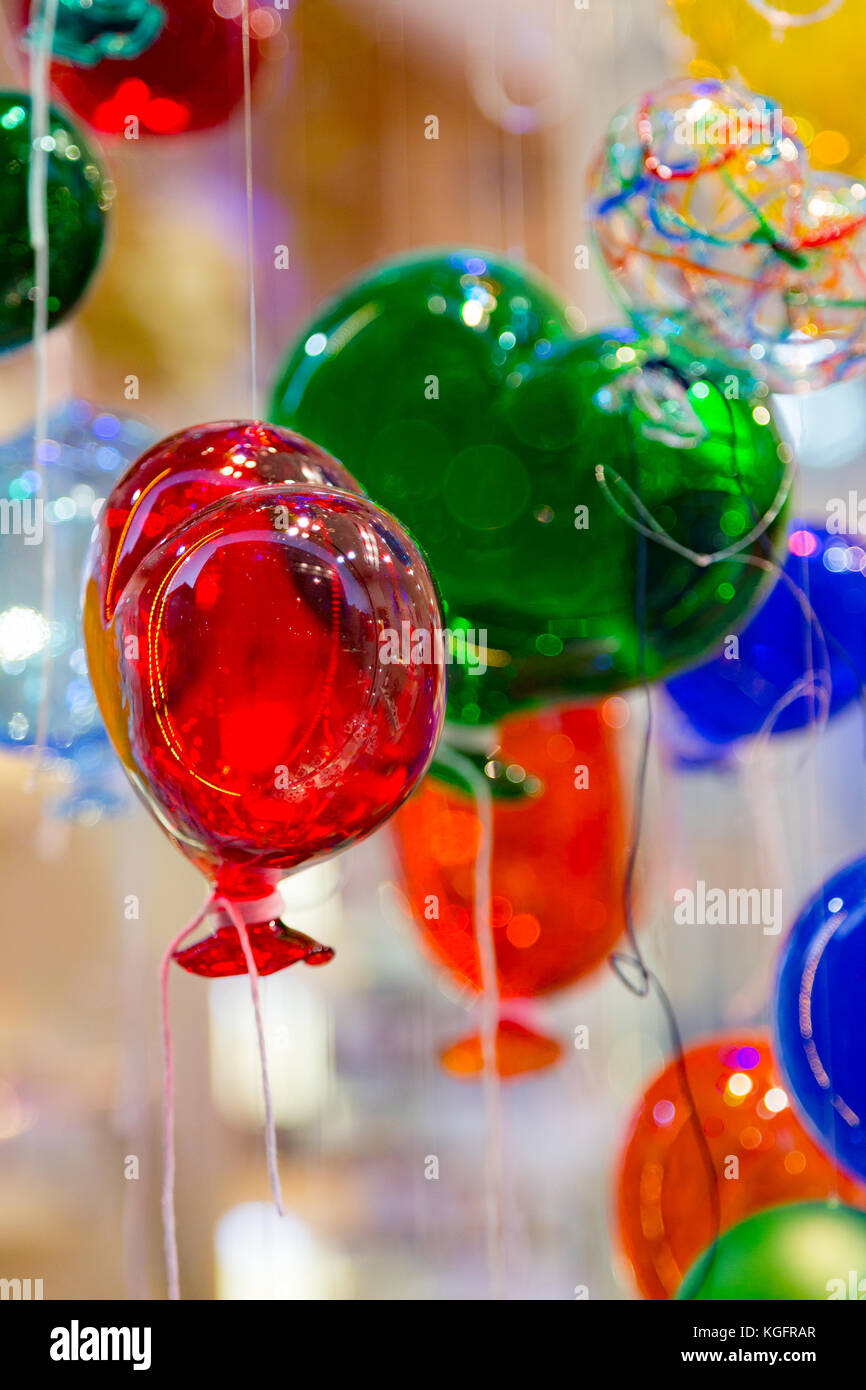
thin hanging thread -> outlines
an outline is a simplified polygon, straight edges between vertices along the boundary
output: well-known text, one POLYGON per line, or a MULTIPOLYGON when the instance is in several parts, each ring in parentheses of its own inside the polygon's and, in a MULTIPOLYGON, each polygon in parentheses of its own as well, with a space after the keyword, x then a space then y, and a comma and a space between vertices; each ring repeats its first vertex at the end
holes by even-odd
POLYGON ((773 502, 749 533, 738 542, 714 552, 700 552, 683 545, 672 537, 657 520, 626 481, 609 466, 598 464, 595 470, 595 476, 604 496, 620 517, 647 538, 655 541, 702 568, 725 560, 741 557, 746 564, 757 557, 742 557, 742 552, 764 534, 782 510, 793 478, 793 469, 788 465, 773 502), (608 483, 608 473, 614 485, 622 491, 634 506, 642 520, 630 515, 614 495, 608 483))
MULTIPOLYGON (((145 923, 137 916, 123 920, 120 988, 123 1062, 122 1100, 120 1112, 124 1153, 142 1153, 150 1144, 150 1117, 148 1087, 148 999, 141 989, 141 982, 148 968, 145 923)), ((122 1226, 124 1298, 129 1301, 142 1301, 151 1298, 148 1263, 142 1256, 148 1245, 151 1184, 146 1178, 124 1183, 122 1226)), ((122 899, 136 876, 136 865, 140 865, 145 880, 154 876, 153 842, 149 840, 145 861, 141 864, 140 824, 129 815, 119 819, 120 853, 113 858, 112 875, 117 898, 122 899)))
POLYGON ((228 898, 217 898, 214 905, 224 907, 237 931, 247 967, 257 1035, 265 1113, 265 1136, 269 1181, 274 1202, 280 1217, 285 1215, 277 1158, 276 1130, 267 1063, 267 1056, 261 1009, 258 971, 250 942, 246 923, 236 904, 228 898))
POLYGON ((504 1298, 504 1197, 503 1188, 501 1087, 497 1063, 497 1038, 500 1004, 491 908, 491 883, 493 832, 492 795, 488 781, 471 760, 447 743, 447 732, 437 751, 437 761, 449 767, 467 784, 475 802, 479 825, 479 840, 475 863, 474 902, 475 935, 478 942, 481 983, 480 1028, 486 1131, 485 1154, 485 1202, 488 1268, 493 1299, 504 1298))
POLYGON ((276 1133, 261 1010, 258 972, 245 921, 236 904, 229 899, 212 894, 189 924, 183 928, 168 946, 161 962, 160 981, 163 1044, 163 1171, 162 1210, 165 1258, 169 1300, 180 1298, 175 1206, 175 1181, 176 1167, 175 1144, 174 1081, 173 1041, 170 1022, 169 999, 170 968, 175 953, 189 936, 197 930, 210 912, 220 907, 226 911, 236 929, 248 971, 258 1042, 265 1110, 266 1147, 270 1185, 275 1205, 280 1216, 285 1215, 277 1161, 276 1133))
MULTIPOLYGON (((829 644, 832 639, 836 651, 856 674, 860 703, 863 710, 864 687, 860 673, 850 655, 841 642, 827 637, 811 605, 809 570, 806 557, 802 556, 802 582, 799 586, 785 571, 774 554, 768 537, 765 533, 759 539, 759 545, 768 559, 774 562, 779 575, 793 593, 804 617, 803 640, 803 678, 794 681, 773 707, 758 736, 761 743, 766 743, 782 710, 800 698, 809 698, 810 755, 808 776, 810 785, 809 808, 813 860, 817 860, 821 840, 816 773, 819 740, 829 722, 833 686, 829 644), (815 638, 820 644, 820 669, 816 671, 815 638)), ((831 1122, 834 1194, 837 1200, 839 1195, 840 1165, 836 1125, 831 1122)), ((735 435, 736 425, 732 405, 724 395, 733 439, 735 435)), ((738 475, 742 494, 748 503, 748 495, 738 475)), ((829 1011, 829 999, 825 999, 825 1011, 829 1011)), ((832 1032, 827 1025, 828 1038, 832 1032)), ((824 891, 822 882, 822 903, 824 891)))
MULTIPOLYGON (((33 441, 33 468, 38 479, 39 499, 44 510, 48 509, 48 479, 44 456, 44 447, 47 434, 47 388, 48 376, 47 343, 50 270, 47 194, 50 124, 49 95, 49 69, 59 0, 45 0, 45 6, 36 30, 30 69, 31 120, 28 183, 28 212, 29 238, 34 257, 34 269, 32 293, 34 310, 32 343, 34 358, 35 403, 33 441)), ((54 531, 49 519, 43 530, 41 609, 47 632, 42 665, 42 680, 29 785, 30 790, 34 788, 46 745, 49 718, 56 558, 54 531)))
MULTIPOLYGON (((810 754, 808 758, 809 806, 812 858, 818 861, 821 839, 816 772, 819 741, 829 721, 833 686, 829 644, 831 640, 837 652, 856 675, 862 711, 864 690, 861 674, 843 644, 836 639, 828 639, 811 605, 809 570, 806 557, 802 557, 802 582, 800 586, 785 571, 774 554, 768 537, 765 532, 759 538, 758 543, 768 561, 773 563, 780 577, 789 587, 803 614, 803 677, 795 681, 774 705, 758 736, 760 743, 766 743, 782 710, 800 698, 809 698, 810 754), (820 668, 816 671, 815 638, 820 644, 820 668)), ((841 1166, 839 1157, 837 1130, 830 1111, 831 1146, 834 1195, 838 1201, 841 1166)), ((736 438, 736 422, 731 401, 721 392, 728 411, 732 440, 736 438)), ((738 472, 735 449, 732 444, 733 462, 741 493, 749 505, 749 498, 738 472)), ((825 995, 825 1022, 828 1038, 832 1036, 828 1017, 830 1001, 825 995)), ((824 886, 822 880, 821 895, 824 904, 824 886)))
MULTIPOLYGON (((721 1225, 721 1208, 718 1178, 689 1078, 681 1032, 673 1004, 657 975, 647 966, 637 935, 634 917, 634 882, 643 830, 647 779, 653 729, 652 698, 646 675, 647 599, 647 539, 658 540, 661 528, 634 492, 623 480, 619 480, 649 524, 642 527, 620 507, 604 485, 604 469, 600 464, 595 474, 607 496, 621 516, 638 531, 635 595, 635 614, 638 631, 638 668, 646 706, 645 728, 635 795, 634 820, 623 886, 623 901, 627 936, 631 953, 614 951, 609 958, 611 967, 624 986, 633 994, 645 999, 653 987, 665 1015, 679 1081, 689 1109, 689 1116, 707 1178, 713 1230, 712 1257, 703 1277, 705 1282, 715 1260, 716 1241, 721 1225)), ((633 457, 637 473, 638 461, 632 438, 633 457)), ((693 562, 706 563, 703 556, 693 562)))
MULTIPOLYGON (((510 252, 516 252, 521 260, 526 260, 525 172, 524 165, 524 149, 525 135, 519 130, 510 129, 508 121, 499 120, 498 136, 503 192, 503 220, 504 242, 510 252)), ((500 56, 498 40, 502 37, 501 12, 498 10, 493 28, 492 45, 493 62, 498 72, 500 56)), ((510 29, 515 17, 516 7, 512 2, 508 7, 510 12, 507 18, 510 29)))
MULTIPOLYGON (((249 0, 243 0, 242 45, 244 89, 244 134, 248 280, 251 410, 254 421, 259 418, 257 355, 257 324, 255 278, 255 239, 252 117, 250 14, 249 0)), ((279 1216, 285 1215, 277 1162, 276 1135, 260 1004, 258 971, 250 944, 246 925, 236 907, 230 900, 221 899, 237 930, 247 966, 259 1048, 265 1109, 266 1145, 270 1186, 279 1216)))
MULTIPOLYGON (((764 556, 762 565, 788 587, 799 606, 804 620, 803 637, 803 676, 795 680, 774 704, 756 737, 753 758, 767 743, 782 712, 800 698, 808 699, 811 751, 808 757, 811 792, 809 799, 813 859, 817 859, 820 837, 817 782, 815 778, 818 744, 829 720, 833 686, 830 659, 830 642, 856 675, 860 701, 863 710, 864 685, 856 665, 842 643, 826 634, 811 604, 809 574, 805 556, 802 560, 802 583, 798 584, 785 570, 774 553, 768 535, 764 531, 756 540, 764 556), (820 668, 816 669, 816 638, 820 648, 820 668)), ((727 409, 732 439, 732 462, 741 493, 755 520, 755 510, 739 474, 736 457, 736 421, 731 403, 724 393, 720 393, 727 409)), ((833 1139, 832 1146, 834 1193, 838 1200, 840 1168, 835 1126, 832 1126, 833 1139)))
POLYGON ((638 543, 638 560, 636 582, 636 612, 639 641, 639 669, 646 706, 645 727, 635 795, 633 828, 624 879, 623 898, 626 932, 631 952, 613 952, 609 958, 611 967, 624 986, 633 994, 645 999, 653 987, 664 1012, 680 1085, 687 1102, 701 1158, 708 1179, 713 1231, 713 1247, 721 1225, 721 1211, 717 1177, 711 1151, 704 1134, 687 1070, 681 1033, 673 1004, 657 975, 647 966, 637 935, 634 917, 634 882, 642 837, 649 761, 654 723, 650 688, 645 675, 647 537, 641 534, 638 543), (636 969, 638 978, 631 973, 636 969))
POLYGON ((258 421, 257 323, 255 285, 255 252, 254 229, 253 169, 252 113, 249 0, 243 0, 242 31, 244 130, 247 253, 249 317, 250 381, 252 419, 258 421))
POLYGON ((169 1300, 178 1300, 180 1296, 175 1204, 175 1137, 173 1044, 169 1008, 169 989, 170 969, 174 953, 193 932, 198 929, 211 909, 214 900, 212 894, 199 912, 168 946, 161 962, 160 985, 163 1049, 163 1181, 161 1202, 168 1295, 169 1300))
MULTIPOLYGON (((804 663, 806 684, 810 687, 810 712, 811 756, 809 760, 808 780, 810 793, 808 797, 811 846, 813 861, 820 861, 821 836, 818 800, 817 761, 819 740, 822 731, 815 700, 815 656, 812 624, 806 624, 804 631, 804 663)), ((831 1108, 829 1114, 830 1124, 833 1182, 833 1190, 837 1201, 839 1197, 840 1164, 837 1128, 831 1108)), ((833 1032, 830 1023, 830 1001, 826 989, 824 995, 824 1026, 826 1030, 828 1067, 832 1071, 832 1048, 833 1032)), ((826 687, 820 688, 825 700, 822 711, 824 723, 829 719, 829 709, 832 692, 832 676, 829 664, 829 655, 825 647, 826 673, 826 687)), ((802 563, 804 592, 809 583, 809 570, 804 556, 802 563)), ((821 886, 822 909, 826 916, 826 897, 823 876, 821 886)))
MULTIPOLYGON (((631 487, 617 473, 612 473, 613 484, 625 493, 644 521, 632 515, 619 502, 608 484, 605 465, 596 465, 596 478, 605 497, 619 517, 646 539, 650 539, 702 568, 725 561, 761 569, 774 575, 790 589, 812 630, 819 639, 827 662, 828 645, 820 623, 805 593, 791 578, 775 558, 741 553, 745 546, 762 541, 766 527, 772 524, 782 507, 778 497, 749 534, 739 543, 714 552, 698 552, 679 543, 660 525, 631 487)), ((812 668, 784 694, 770 712, 758 737, 766 736, 771 732, 780 713, 792 699, 814 691, 821 694, 822 718, 825 723, 830 700, 825 688, 817 685, 816 672, 812 668)), ((829 666, 825 664, 820 670, 829 682, 829 666)))
MULTIPOLYGON (((816 774, 818 744, 829 720, 833 689, 830 645, 855 674, 862 711, 864 707, 864 686, 861 674, 846 648, 838 639, 826 634, 811 604, 808 566, 803 556, 803 579, 801 585, 788 575, 773 552, 769 538, 764 531, 757 539, 765 558, 755 557, 754 563, 776 574, 791 592, 803 614, 803 676, 795 680, 774 705, 756 738, 754 756, 767 742, 782 711, 801 697, 809 701, 810 752, 808 756, 810 789, 809 804, 812 857, 818 859, 821 839, 816 774), (819 649, 816 669, 816 643, 819 649)), ((837 1199, 841 1170, 835 1124, 831 1124, 834 1192, 837 1199)), ((736 423, 731 404, 723 394, 727 408, 733 441, 736 431, 736 423)), ((751 505, 737 469, 734 455, 734 467, 744 500, 751 505)), ((751 506, 754 521, 755 507, 751 506)))
MULTIPOLYGON (((862 704, 864 693, 862 681, 854 663, 841 644, 825 635, 805 588, 788 575, 774 550, 766 530, 760 526, 756 508, 748 493, 740 473, 736 447, 737 423, 732 404, 727 395, 717 387, 717 392, 726 409, 731 437, 731 466, 742 500, 751 514, 756 542, 764 557, 763 567, 788 587, 801 610, 805 624, 804 635, 805 653, 803 678, 794 681, 769 712, 755 739, 756 752, 766 744, 782 712, 799 698, 808 696, 810 700, 810 722, 814 725, 813 736, 823 731, 828 719, 832 689, 832 674, 830 665, 829 644, 831 639, 844 659, 855 672, 862 704), (816 672, 814 661, 814 638, 818 639, 822 655, 820 672, 816 672), (815 701, 818 695, 821 709, 820 728, 815 701)), ((796 456, 792 454, 789 470, 796 470, 796 456)), ((808 570, 804 568, 804 582, 808 584, 808 570)), ((786 468, 786 481, 790 472, 786 468)))
MULTIPOLYGON (((715 1230, 719 1233, 720 1209, 717 1177, 689 1083, 680 1033, 673 1006, 657 978, 647 969, 635 932, 633 916, 633 879, 641 833, 646 777, 652 726, 650 691, 645 678, 645 633, 646 541, 653 540, 702 568, 726 560, 760 568, 778 576, 790 589, 802 611, 809 635, 808 670, 775 705, 758 736, 767 738, 781 711, 794 698, 808 694, 811 698, 811 725, 816 738, 828 718, 830 699, 829 652, 824 633, 805 592, 786 573, 773 554, 766 531, 781 510, 795 467, 793 457, 770 509, 754 523, 753 530, 736 544, 712 553, 698 552, 680 544, 663 528, 635 492, 619 475, 613 474, 614 484, 627 496, 642 520, 630 514, 617 500, 607 483, 604 465, 596 467, 596 477, 605 496, 619 516, 640 534, 637 606, 641 676, 647 702, 647 721, 636 796, 635 825, 625 881, 626 924, 632 955, 614 953, 609 960, 616 974, 632 992, 645 997, 653 984, 665 1010, 676 1056, 678 1074, 689 1104, 702 1157, 708 1172, 715 1230), (814 662, 813 636, 817 637, 823 653, 822 684, 818 685, 814 662), (762 556, 742 554, 744 548, 757 542, 766 554, 762 556), (640 974, 640 984, 630 980, 624 968, 636 966, 640 974), (814 697, 819 694, 820 716, 814 697)), ((736 461, 735 422, 731 414, 732 444, 735 476, 743 489, 736 461)), ((713 1239, 713 1259, 703 1275, 708 1279, 717 1250, 713 1239)))

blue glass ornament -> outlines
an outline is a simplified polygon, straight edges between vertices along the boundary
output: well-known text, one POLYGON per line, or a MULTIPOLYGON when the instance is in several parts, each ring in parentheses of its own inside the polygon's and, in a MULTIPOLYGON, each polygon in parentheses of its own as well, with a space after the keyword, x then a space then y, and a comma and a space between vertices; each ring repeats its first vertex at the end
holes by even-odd
POLYGON ((80 592, 83 567, 96 513, 119 475, 154 440, 154 433, 138 421, 99 411, 83 400, 73 400, 49 417, 47 436, 40 447, 48 489, 44 501, 39 495, 39 478, 33 467, 33 430, 0 445, 0 746, 19 749, 34 745, 46 673, 48 681, 46 750, 54 756, 68 791, 59 809, 85 820, 123 800, 122 779, 115 782, 114 764, 88 676, 80 617, 80 592), (54 547, 53 609, 48 620, 43 610, 43 560, 45 537, 50 526, 54 547))
MULTIPOLYGON (((167 16, 164 8, 153 0, 58 0, 52 48, 53 57, 81 67, 91 67, 104 59, 128 60, 137 57, 154 43, 166 24, 167 16)), ((35 47, 41 28, 38 18, 28 26, 25 36, 28 46, 35 47)))
POLYGON ((776 734, 805 727, 827 703, 830 718, 856 699, 866 681, 866 550, 845 536, 830 534, 822 528, 795 522, 788 537, 784 574, 804 593, 823 632, 824 645, 787 582, 780 577, 768 597, 738 636, 711 660, 666 682, 668 691, 683 717, 684 728, 674 729, 674 743, 685 751, 685 761, 712 761, 739 739, 757 734, 766 726, 776 734), (809 668, 809 641, 817 695, 805 693, 777 708, 798 681, 803 681, 809 668))
POLYGON ((866 1047, 864 1043, 866 992, 866 861, 852 863, 828 881, 800 915, 783 946, 777 978, 774 1003, 777 1056, 786 1077, 794 1105, 819 1142, 851 1174, 866 1180, 866 1047))

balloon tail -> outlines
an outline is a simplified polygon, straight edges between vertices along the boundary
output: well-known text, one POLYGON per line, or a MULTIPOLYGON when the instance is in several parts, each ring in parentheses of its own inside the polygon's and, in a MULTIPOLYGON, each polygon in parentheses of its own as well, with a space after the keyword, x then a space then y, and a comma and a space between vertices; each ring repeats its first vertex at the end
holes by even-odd
MULTIPOLYGON (((496 1071, 500 1078, 506 1079, 541 1070, 558 1062, 563 1054, 559 1043, 515 1020, 505 1018, 498 1021, 495 1043, 496 1071)), ((476 1078, 483 1070, 484 1063, 482 1038, 479 1032, 452 1043, 441 1051, 440 1060, 444 1068, 453 1076, 468 1079, 476 1078)))
MULTIPOLYGON (((247 922, 247 935, 257 974, 267 976, 301 961, 315 967, 329 962, 335 956, 332 949, 289 927, 277 918, 265 922, 247 922)), ((207 978, 220 978, 248 974, 247 958, 234 925, 222 925, 201 941, 175 952, 174 959, 185 971, 207 978)))

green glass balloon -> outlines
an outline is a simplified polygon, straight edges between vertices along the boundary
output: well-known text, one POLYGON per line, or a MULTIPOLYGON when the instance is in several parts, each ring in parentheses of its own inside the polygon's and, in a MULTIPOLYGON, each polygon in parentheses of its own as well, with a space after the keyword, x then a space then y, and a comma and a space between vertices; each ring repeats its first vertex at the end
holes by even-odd
MULTIPOLYGON (((326 305, 293 345, 273 395, 271 418, 309 436, 340 458, 378 502, 401 518, 426 552, 442 592, 448 628, 469 637, 465 652, 456 641, 449 679, 449 717, 468 723, 494 723, 511 710, 538 701, 610 692, 701 659, 743 619, 762 579, 762 572, 735 559, 704 567, 640 536, 621 512, 638 515, 634 494, 676 542, 705 554, 742 539, 784 494, 785 452, 759 399, 729 400, 727 382, 711 368, 681 369, 626 329, 577 338, 557 297, 532 272, 479 252, 438 252, 390 262, 326 305), (596 474, 599 463, 605 467, 606 494, 596 474), (645 601, 638 599, 644 554, 645 601)), ((771 542, 782 523, 777 517, 768 532, 771 542)))
POLYGON ((866 1213, 843 1205, 812 1202, 784 1206, 757 1213, 724 1232, 689 1270, 676 1296, 680 1300, 704 1301, 751 1300, 830 1300, 866 1298, 866 1213))
MULTIPOLYGON (((115 192, 84 137, 61 113, 50 110, 46 197, 49 250, 48 321, 50 328, 66 316, 82 296, 98 262, 103 243, 107 213, 115 192)), ((0 351, 16 348, 32 339, 34 318, 34 255, 31 247, 28 214, 28 189, 31 147, 31 104, 29 94, 4 90, 0 94, 0 351)))

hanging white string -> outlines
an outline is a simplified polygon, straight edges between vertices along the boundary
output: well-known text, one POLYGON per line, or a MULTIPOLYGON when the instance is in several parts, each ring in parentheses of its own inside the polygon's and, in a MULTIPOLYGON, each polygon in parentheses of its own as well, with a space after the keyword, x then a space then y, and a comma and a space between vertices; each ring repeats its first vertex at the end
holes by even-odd
POLYGON ((759 745, 770 736, 783 709, 798 698, 809 696, 813 703, 812 723, 816 734, 822 733, 828 720, 831 693, 829 657, 826 639, 821 625, 805 592, 773 558, 742 553, 765 533, 781 511, 796 470, 796 463, 791 458, 771 507, 755 524, 750 532, 734 544, 714 552, 698 552, 676 541, 661 525, 626 481, 611 469, 612 482, 628 497, 643 521, 631 515, 617 500, 608 484, 605 465, 596 465, 596 478, 606 499, 621 518, 636 531, 702 568, 724 561, 728 561, 765 570, 787 586, 801 610, 810 635, 807 670, 780 698, 769 713, 756 738, 759 745), (814 637, 818 639, 822 655, 821 667, 816 669, 811 644, 814 637))
MULTIPOLYGON (((252 124, 250 11, 249 0, 243 0, 242 43, 244 90, 244 129, 249 326, 251 409, 253 420, 258 420, 257 324, 255 282, 254 190, 252 124)), ((220 903, 228 913, 238 933, 248 970, 260 1057, 265 1109, 266 1147, 270 1185, 275 1205, 280 1216, 285 1215, 277 1162, 276 1134, 259 995, 258 974, 245 923, 235 905, 227 899, 219 899, 220 903)))
POLYGON ((244 94, 244 131, 247 253, 249 316, 250 388, 252 419, 258 420, 257 325, 255 288, 255 254, 254 229, 252 119, 249 0, 243 0, 242 31, 243 78, 244 94))
MULTIPOLYGON (((630 500, 643 521, 633 516, 617 501, 607 483, 604 464, 596 467, 596 477, 607 500, 622 519, 639 533, 702 567, 725 561, 759 568, 773 575, 789 589, 800 609, 804 620, 804 671, 779 698, 769 712, 753 742, 751 759, 766 745, 781 714, 789 705, 802 698, 810 701, 809 731, 811 747, 809 760, 811 783, 809 800, 812 861, 818 859, 821 838, 816 777, 818 742, 829 720, 832 692, 832 679, 828 646, 823 628, 810 602, 809 594, 771 557, 743 553, 744 549, 765 534, 767 528, 779 514, 796 468, 793 456, 774 502, 749 533, 734 545, 712 553, 697 552, 679 543, 663 528, 634 491, 620 476, 612 472, 612 480, 630 500), (817 665, 815 651, 816 642, 820 653, 817 665)), ((840 1167, 834 1130, 832 1149, 835 1185, 837 1189, 840 1167)))
POLYGON ((796 470, 793 456, 786 464, 785 471, 771 506, 759 519, 750 531, 738 541, 725 548, 712 552, 698 552, 676 541, 661 525, 626 481, 613 469, 602 464, 596 465, 595 476, 605 497, 620 517, 642 534, 689 560, 699 567, 704 567, 738 556, 766 531, 780 513, 788 495, 796 470), (629 515, 613 494, 607 480, 609 472, 612 482, 629 498, 646 525, 629 515))
POLYGON ((174 1079, 173 1046, 169 1008, 169 991, 170 969, 174 953, 181 945, 202 923, 214 904, 211 894, 200 911, 177 935, 169 944, 163 956, 160 972, 160 991, 163 1041, 163 1182, 161 1203, 168 1297, 171 1301, 180 1299, 175 1206, 175 1166, 174 1079))
MULTIPOLYGON (((149 966, 146 938, 146 922, 137 916, 123 916, 119 990, 122 1060, 122 1094, 119 1109, 120 1129, 124 1154, 141 1154, 150 1147, 149 1052, 149 999, 140 986, 149 966)), ((151 1298, 148 1261, 143 1257, 149 1242, 150 1183, 147 1179, 123 1182, 122 1213, 123 1294, 125 1301, 140 1302, 151 1298)), ((122 902, 132 886, 152 878, 156 871, 152 838, 143 854, 139 819, 126 814, 116 821, 118 852, 113 856, 110 868, 115 901, 122 902)))
MULTIPOLYGON (((48 478, 44 454, 47 431, 47 393, 48 377, 47 342, 50 271, 47 201, 48 165, 50 145, 49 74, 59 0, 46 0, 35 34, 30 65, 31 141, 28 180, 28 211, 29 237, 34 259, 33 289, 33 345, 35 384, 35 400, 33 442, 33 468, 38 479, 39 503, 45 513, 49 503, 48 478)), ((46 516, 43 530, 41 611, 46 625, 47 636, 42 665, 42 679, 29 788, 34 787, 46 744, 50 702, 55 574, 55 544, 53 526, 46 516)))
MULTIPOLYGON (((502 161, 504 194, 503 215, 506 247, 523 261, 526 256, 525 170, 524 165, 525 133, 521 130, 515 131, 509 122, 500 122, 499 138, 502 161)), ((522 5, 515 6, 512 0, 507 17, 509 29, 514 27, 522 10, 522 5)), ((494 54, 501 47, 498 41, 502 38, 502 17, 500 9, 494 29, 494 54)))
MULTIPOLYGON (((814 633, 816 624, 807 622, 803 628, 805 681, 810 701, 810 755, 807 766, 808 792, 808 832, 810 843, 812 865, 821 865, 824 855, 825 846, 819 811, 818 760, 820 736, 828 720, 832 691, 832 676, 828 651, 825 641, 822 660, 824 668, 816 674, 814 633), (824 681, 819 685, 817 676, 824 676, 824 681), (816 693, 820 699, 820 713, 816 700, 816 693)), ((840 1159, 837 1127, 831 1113, 830 1142, 834 1194, 837 1201, 839 1197, 840 1159)), ((830 1024, 829 1014, 832 1007, 829 992, 825 990, 823 999, 824 1013, 823 1025, 826 1030, 827 1044, 826 1056, 828 1067, 832 1075, 834 1033, 830 1024)), ((809 569, 804 558, 801 562, 803 592, 806 599, 811 591, 809 569)), ((824 916, 827 912, 825 885, 822 874, 821 896, 824 916)))
POLYGON ((809 722, 814 739, 823 733, 828 721, 832 694, 832 678, 827 640, 822 626, 805 590, 779 565, 771 560, 752 557, 752 563, 772 574, 789 589, 800 609, 804 620, 805 667, 803 676, 796 679, 775 703, 767 715, 754 739, 750 756, 755 757, 764 748, 784 710, 801 698, 810 700, 811 710, 809 722), (814 645, 815 638, 819 644, 822 666, 815 666, 814 645))
POLYGON ((214 904, 227 912, 237 932, 247 967, 258 1043, 265 1114, 265 1133, 268 1170, 272 1196, 278 1213, 281 1217, 285 1215, 277 1158, 276 1131, 267 1063, 267 1058, 259 990, 259 976, 246 925, 244 918, 236 903, 227 898, 217 898, 214 904))
POLYGON ((493 1299, 504 1298, 504 1270, 501 1088, 497 1062, 497 1038, 500 1003, 491 910, 491 881, 493 834, 492 796, 488 780, 470 759, 448 743, 448 726, 437 750, 437 761, 451 768, 469 788, 475 802, 479 823, 479 839, 475 862, 474 911, 475 932, 479 951, 481 985, 480 1030, 486 1130, 485 1157, 485 1195, 488 1268, 493 1299))
POLYGON ((210 912, 222 907, 236 929, 248 971, 260 1057, 265 1110, 266 1146, 270 1184, 275 1205, 280 1216, 285 1215, 277 1162, 276 1135, 259 993, 259 977, 245 921, 237 905, 228 899, 210 895, 202 908, 168 945, 161 962, 160 985, 163 1043, 163 1168, 162 1211, 165 1259, 169 1300, 178 1300, 180 1296, 175 1204, 175 1134, 173 1041, 170 1023, 169 1000, 170 969, 175 953, 189 936, 197 930, 210 912))

